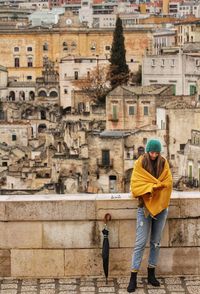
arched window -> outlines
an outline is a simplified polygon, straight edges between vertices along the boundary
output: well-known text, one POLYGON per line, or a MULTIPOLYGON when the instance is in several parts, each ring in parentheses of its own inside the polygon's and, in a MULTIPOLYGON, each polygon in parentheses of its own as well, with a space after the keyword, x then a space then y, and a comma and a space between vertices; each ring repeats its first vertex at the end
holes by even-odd
POLYGON ((24 91, 20 91, 19 94, 19 99, 21 100, 25 100, 25 92, 24 91))
POLYGON ((32 91, 30 91, 29 94, 29 98, 30 100, 34 100, 35 98, 35 93, 32 91))
POLYGON ((28 57, 27 62, 27 66, 29 67, 33 67, 33 58, 32 57, 28 57))
POLYGON ((19 47, 15 46, 17 47, 14 47, 14 52, 19 52, 19 47))
POLYGON ((40 92, 39 90, 38 96, 43 97, 47 97, 47 93, 43 90, 41 90, 40 92))
POLYGON ((10 91, 9 96, 9 100, 14 101, 15 101, 15 92, 14 91, 10 91))
POLYGON ((58 97, 58 93, 55 91, 51 91, 49 95, 51 97, 58 97))
POLYGON ((14 60, 14 64, 15 68, 19 68, 20 66, 20 61, 19 57, 15 57, 14 60))
POLYGON ((40 111, 41 116, 41 120, 45 120, 46 118, 46 112, 43 110, 40 111))
POLYGON ((38 127, 38 132, 40 133, 46 130, 47 128, 45 124, 40 124, 38 127))
POLYGON ((48 51, 48 43, 45 42, 43 45, 43 51, 48 51))
POLYGON ((145 148, 141 146, 138 148, 138 157, 143 154, 145 153, 145 148))

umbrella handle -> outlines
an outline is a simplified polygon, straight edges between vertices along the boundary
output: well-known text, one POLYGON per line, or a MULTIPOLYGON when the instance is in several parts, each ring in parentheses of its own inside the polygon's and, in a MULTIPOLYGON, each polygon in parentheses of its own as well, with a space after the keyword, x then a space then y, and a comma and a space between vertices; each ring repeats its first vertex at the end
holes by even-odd
POLYGON ((110 222, 112 218, 111 215, 112 214, 106 213, 104 217, 104 222, 106 225, 109 220, 110 222))

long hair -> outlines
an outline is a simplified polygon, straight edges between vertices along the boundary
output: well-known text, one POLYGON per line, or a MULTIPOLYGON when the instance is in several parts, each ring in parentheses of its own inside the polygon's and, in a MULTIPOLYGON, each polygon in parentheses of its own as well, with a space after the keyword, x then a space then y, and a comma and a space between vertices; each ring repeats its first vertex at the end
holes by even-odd
POLYGON ((159 154, 156 160, 156 171, 154 171, 154 168, 151 161, 149 153, 145 153, 143 156, 142 163, 142 167, 152 175, 157 178, 160 176, 164 168, 165 163, 165 159, 159 154))

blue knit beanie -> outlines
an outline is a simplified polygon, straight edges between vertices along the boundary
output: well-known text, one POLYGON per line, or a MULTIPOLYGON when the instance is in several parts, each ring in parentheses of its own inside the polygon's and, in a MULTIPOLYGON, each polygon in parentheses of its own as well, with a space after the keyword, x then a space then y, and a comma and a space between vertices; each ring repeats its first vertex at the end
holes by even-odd
POLYGON ((161 152, 161 144, 159 140, 155 139, 152 139, 148 141, 146 147, 146 152, 161 152))

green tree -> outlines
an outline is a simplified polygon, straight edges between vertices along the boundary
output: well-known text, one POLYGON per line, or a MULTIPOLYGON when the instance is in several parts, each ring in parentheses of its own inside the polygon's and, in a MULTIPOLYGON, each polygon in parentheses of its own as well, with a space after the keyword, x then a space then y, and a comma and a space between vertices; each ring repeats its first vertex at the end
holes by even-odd
POLYGON ((129 69, 127 64, 126 63, 126 52, 124 43, 124 39, 122 21, 119 17, 117 17, 115 31, 114 29, 112 47, 111 51, 110 64, 109 78, 112 88, 114 88, 122 84, 126 84, 129 78, 129 69))

